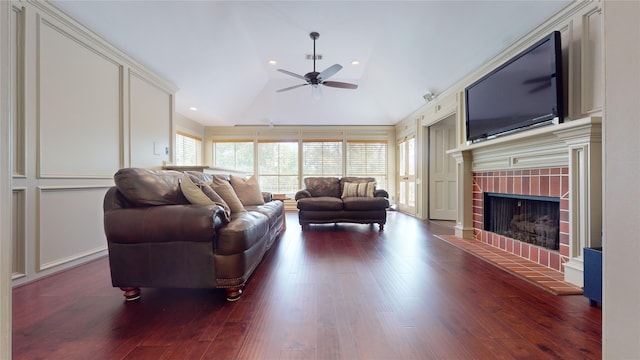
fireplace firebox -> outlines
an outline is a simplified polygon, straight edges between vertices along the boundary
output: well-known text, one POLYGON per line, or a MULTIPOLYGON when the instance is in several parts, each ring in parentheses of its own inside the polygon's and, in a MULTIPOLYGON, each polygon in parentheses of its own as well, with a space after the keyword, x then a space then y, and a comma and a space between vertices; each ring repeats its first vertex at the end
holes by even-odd
POLYGON ((553 250, 559 250, 560 199, 554 197, 519 195, 484 192, 484 230, 498 234, 517 240, 553 250))

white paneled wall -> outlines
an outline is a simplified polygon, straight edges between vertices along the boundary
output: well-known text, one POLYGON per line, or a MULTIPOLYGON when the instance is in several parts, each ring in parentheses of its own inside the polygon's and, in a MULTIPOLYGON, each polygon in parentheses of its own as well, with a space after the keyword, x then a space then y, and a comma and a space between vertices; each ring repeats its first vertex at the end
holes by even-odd
POLYGON ((62 187, 38 187, 37 192, 37 228, 36 247, 38 256, 37 261, 37 271, 49 269, 73 260, 97 253, 106 249, 106 241, 102 225, 103 214, 102 209, 102 203, 107 186, 64 186, 62 187), (61 242, 66 246, 60 246, 61 242))
POLYGON ((154 82, 135 72, 129 72, 129 102, 132 119, 137 120, 131 122, 130 127, 130 165, 137 167, 154 167, 161 166, 163 161, 169 162, 170 156, 169 150, 174 140, 174 133, 172 124, 173 112, 173 95, 162 88, 157 86, 154 82))
POLYGON ((13 284, 18 285, 106 254, 107 245, 103 227, 102 201, 108 188, 113 185, 112 175, 121 167, 132 166, 159 168, 170 159, 173 140, 173 115, 175 87, 152 73, 47 3, 12 2, 10 15, 11 97, 12 201, 11 231, 13 284))
POLYGON ((39 178, 63 177, 68 178, 94 177, 109 178, 113 175, 113 169, 119 166, 119 141, 121 96, 120 95, 120 75, 122 66, 114 60, 83 43, 70 32, 41 18, 37 28, 37 55, 38 61, 36 81, 36 88, 39 102, 35 104, 37 109, 39 172, 39 178))

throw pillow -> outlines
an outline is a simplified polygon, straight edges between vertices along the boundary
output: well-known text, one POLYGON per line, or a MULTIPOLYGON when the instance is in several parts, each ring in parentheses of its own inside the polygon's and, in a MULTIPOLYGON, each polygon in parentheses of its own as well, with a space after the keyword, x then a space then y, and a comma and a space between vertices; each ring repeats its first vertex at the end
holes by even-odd
POLYGON ((230 183, 223 179, 216 177, 211 184, 212 188, 220 195, 229 206, 231 210, 231 213, 237 213, 246 211, 243 205, 233 189, 230 183))
POLYGON ((180 187, 184 196, 188 199, 190 203, 198 205, 210 205, 214 204, 220 206, 224 209, 225 215, 224 221, 228 222, 230 218, 231 209, 221 196, 218 195, 210 186, 193 175, 185 173, 183 173, 180 183, 180 187))
POLYGON ((348 183, 344 183, 344 187, 343 192, 341 198, 351 197, 373 197, 375 186, 375 182, 357 183, 350 183, 346 182, 348 183))
POLYGON ((251 176, 251 177, 247 179, 240 177, 231 175, 230 179, 230 183, 234 190, 240 201, 244 206, 257 205, 262 205, 265 203, 257 180, 255 176, 251 176))

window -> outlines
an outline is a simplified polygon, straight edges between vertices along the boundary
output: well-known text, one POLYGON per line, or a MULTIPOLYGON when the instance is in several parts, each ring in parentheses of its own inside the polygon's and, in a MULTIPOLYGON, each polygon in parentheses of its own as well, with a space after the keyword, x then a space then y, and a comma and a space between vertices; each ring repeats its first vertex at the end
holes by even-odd
POLYGON ((304 177, 315 176, 333 176, 338 177, 342 175, 343 171, 343 145, 342 141, 304 141, 302 150, 303 152, 302 156, 303 166, 302 172, 304 177))
POLYGON ((375 177, 377 184, 376 188, 383 189, 387 188, 387 141, 348 140, 347 145, 347 157, 346 176, 375 177))
POLYGON ((176 165, 201 165, 202 161, 201 155, 202 143, 202 139, 182 132, 176 132, 176 165))
POLYGON ((298 147, 298 142, 258 142, 258 167, 260 186, 262 191, 276 193, 282 193, 292 196, 299 190, 298 147))
POLYGON ((226 169, 235 170, 252 174, 254 173, 254 142, 249 140, 240 140, 236 141, 220 142, 216 141, 213 145, 213 150, 214 166, 226 169))
POLYGON ((217 140, 213 142, 213 166, 225 169, 240 171, 249 174, 254 174, 258 177, 260 185, 262 191, 278 194, 285 194, 292 197, 298 190, 304 187, 302 181, 303 177, 318 176, 332 176, 339 177, 344 176, 375 177, 379 189, 386 189, 388 184, 387 173, 387 140, 350 140, 346 142, 339 140, 255 140, 217 140))

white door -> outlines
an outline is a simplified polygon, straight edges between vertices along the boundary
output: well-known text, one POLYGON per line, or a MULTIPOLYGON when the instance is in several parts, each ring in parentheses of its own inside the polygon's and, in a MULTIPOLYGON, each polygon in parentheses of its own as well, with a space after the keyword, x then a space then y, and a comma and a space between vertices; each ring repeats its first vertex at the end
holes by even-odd
POLYGON ((398 144, 398 151, 399 157, 398 162, 399 166, 398 189, 398 210, 411 215, 415 215, 416 211, 416 182, 415 178, 416 173, 415 154, 415 136, 406 138, 398 144))
POLYGON ((429 218, 436 220, 456 220, 457 193, 456 176, 456 163, 452 156, 446 154, 446 151, 455 148, 455 114, 429 127, 429 218))

